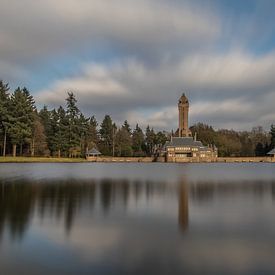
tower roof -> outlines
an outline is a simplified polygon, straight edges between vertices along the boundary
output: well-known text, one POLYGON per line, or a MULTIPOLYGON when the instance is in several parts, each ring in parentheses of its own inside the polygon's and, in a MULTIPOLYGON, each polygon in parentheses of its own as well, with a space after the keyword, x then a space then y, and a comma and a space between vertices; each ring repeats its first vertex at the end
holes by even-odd
POLYGON ((188 103, 188 99, 183 91, 181 98, 180 96, 179 101, 179 103, 188 103))

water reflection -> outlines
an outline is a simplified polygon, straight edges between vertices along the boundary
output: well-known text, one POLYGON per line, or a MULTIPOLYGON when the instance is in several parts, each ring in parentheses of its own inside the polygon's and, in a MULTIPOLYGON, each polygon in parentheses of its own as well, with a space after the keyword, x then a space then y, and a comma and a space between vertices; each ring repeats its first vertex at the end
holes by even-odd
POLYGON ((162 200, 167 193, 171 195, 173 200, 177 202, 177 206, 174 210, 178 216, 178 224, 183 234, 188 227, 190 215, 189 210, 189 202, 202 204, 206 203, 210 203, 217 197, 233 197, 240 194, 251 195, 260 198, 267 195, 271 195, 272 199, 275 200, 275 182, 246 181, 238 182, 220 182, 219 184, 208 182, 188 182, 182 179, 177 183, 173 184, 164 182, 138 181, 102 179, 102 181, 96 180, 89 180, 43 181, 35 182, 29 181, 21 181, 9 183, 0 182, 0 239, 5 227, 7 228, 13 240, 18 240, 22 238, 34 214, 37 213, 42 222, 45 216, 59 220, 63 220, 65 232, 69 234, 74 224, 75 217, 83 210, 91 214, 94 210, 96 203, 96 212, 101 213, 105 216, 110 214, 115 211, 117 206, 119 206, 119 211, 127 210, 128 205, 134 202, 141 205, 155 198, 162 200))

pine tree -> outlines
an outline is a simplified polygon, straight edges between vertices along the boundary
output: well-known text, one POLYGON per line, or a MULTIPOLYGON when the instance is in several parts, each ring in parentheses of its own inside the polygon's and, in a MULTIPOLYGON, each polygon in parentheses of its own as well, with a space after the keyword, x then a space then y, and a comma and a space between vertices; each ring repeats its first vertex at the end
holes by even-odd
POLYGON ((66 113, 68 120, 68 131, 69 139, 68 143, 69 149, 69 157, 71 157, 74 155, 79 153, 80 149, 80 138, 81 140, 80 133, 80 119, 79 121, 80 116, 80 112, 76 104, 78 102, 77 101, 73 93, 69 92, 67 99, 66 97, 67 106, 66 113))
POLYGON ((270 130, 271 140, 270 145, 271 149, 275 148, 275 125, 272 124, 270 130))
POLYGON ((124 128, 131 136, 131 129, 129 124, 127 120, 125 120, 122 126, 123 130, 124 128))
POLYGON ((113 149, 114 133, 115 129, 114 129, 112 120, 110 116, 109 115, 105 115, 100 127, 100 149, 103 155, 112 155, 113 149))
POLYGON ((54 120, 53 126, 54 126, 56 130, 54 135, 55 153, 56 151, 59 158, 61 155, 67 156, 67 154, 70 148, 70 135, 69 130, 70 126, 69 124, 69 120, 66 114, 66 112, 62 106, 60 106, 57 111, 58 112, 54 112, 53 117, 53 122, 54 120))
POLYGON ((98 124, 96 119, 93 115, 89 120, 88 125, 87 142, 87 150, 94 148, 94 147, 97 148, 99 141, 99 134, 97 128, 98 124))
POLYGON ((132 144, 133 152, 134 156, 144 156, 144 135, 142 130, 137 123, 136 127, 133 132, 132 139, 132 144))
POLYGON ((33 126, 35 113, 36 108, 35 107, 33 98, 29 92, 26 88, 21 89, 17 88, 14 92, 11 97, 10 114, 9 128, 8 132, 10 136, 13 147, 13 156, 16 156, 16 149, 17 145, 20 145, 20 155, 22 155, 23 144, 25 143, 30 144, 31 140, 33 126))
POLYGON ((10 98, 9 97, 9 88, 8 84, 4 84, 3 81, 0 81, 0 130, 2 131, 3 137, 3 151, 2 153, 4 157, 6 154, 6 144, 8 128, 10 118, 9 113, 10 98))
POLYGON ((122 126, 118 131, 116 135, 116 154, 119 156, 132 156, 133 154, 132 146, 131 131, 130 127, 127 121, 127 119, 122 126))
POLYGON ((86 155, 84 154, 87 153, 88 144, 89 126, 89 118, 85 118, 85 117, 81 112, 79 119, 79 126, 80 142, 80 146, 82 155, 86 155))
POLYGON ((159 131, 155 136, 155 142, 154 140, 155 145, 160 146, 158 147, 162 147, 165 143, 167 140, 167 139, 166 135, 162 132, 159 131))
POLYGON ((146 134, 145 132, 146 139, 145 137, 146 151, 147 155, 151 156, 154 152, 155 138, 155 133, 153 129, 154 128, 150 129, 149 124, 146 129, 146 134))
POLYGON ((39 116, 36 113, 33 125, 32 133, 31 152, 31 156, 39 155, 40 156, 44 155, 43 156, 48 154, 48 150, 47 145, 45 131, 44 127, 39 116))

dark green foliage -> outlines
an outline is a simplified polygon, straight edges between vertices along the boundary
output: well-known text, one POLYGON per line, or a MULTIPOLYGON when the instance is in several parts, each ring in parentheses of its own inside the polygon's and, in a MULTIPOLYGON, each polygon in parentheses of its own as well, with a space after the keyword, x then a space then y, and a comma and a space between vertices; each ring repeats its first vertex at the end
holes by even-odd
POLYGON ((270 132, 271 138, 270 149, 271 149, 275 148, 275 125, 272 124, 271 127, 270 132))
POLYGON ((115 133, 115 128, 113 125, 113 123, 111 117, 108 115, 106 115, 103 120, 101 124, 100 131, 100 150, 102 154, 111 156, 113 153, 113 144, 115 133))
POLYGON ((166 135, 162 132, 158 132, 155 136, 155 144, 160 147, 162 147, 165 143, 167 140, 167 139, 166 135))
POLYGON ((80 118, 80 112, 76 104, 78 102, 77 101, 73 93, 69 92, 68 95, 67 100, 66 98, 67 106, 66 112, 68 123, 68 139, 69 155, 70 157, 76 154, 80 154, 81 148, 81 135, 83 132, 81 133, 81 124, 83 121, 81 123, 80 118))
POLYGON ((22 155, 22 151, 24 143, 30 144, 32 135, 32 131, 36 108, 35 107, 33 98, 29 92, 26 88, 21 89, 18 87, 12 95, 11 100, 9 111, 10 111, 10 116, 8 130, 9 135, 12 143, 14 147, 13 154, 14 156, 16 153, 16 145, 20 145, 20 155, 22 155))
POLYGON ((115 137, 116 155, 119 156, 132 156, 133 154, 132 143, 131 130, 129 125, 127 121, 125 121, 121 128, 121 129, 118 130, 115 137))
POLYGON ((153 128, 151 130, 149 124, 146 129, 145 135, 145 139, 146 151, 147 155, 149 156, 153 155, 154 151, 154 147, 156 144, 155 145, 156 136, 154 131, 153 128))
POLYGON ((144 148, 145 150, 145 146, 144 135, 142 129, 140 128, 138 124, 137 124, 135 129, 134 129, 132 137, 132 141, 133 155, 136 156, 143 156, 145 155, 144 148))
POLYGON ((9 123, 10 117, 9 108, 10 102, 9 93, 9 89, 8 84, 4 84, 3 81, 0 81, 0 128, 1 144, 0 146, 2 155, 5 156, 6 152, 6 146, 7 134, 9 123))

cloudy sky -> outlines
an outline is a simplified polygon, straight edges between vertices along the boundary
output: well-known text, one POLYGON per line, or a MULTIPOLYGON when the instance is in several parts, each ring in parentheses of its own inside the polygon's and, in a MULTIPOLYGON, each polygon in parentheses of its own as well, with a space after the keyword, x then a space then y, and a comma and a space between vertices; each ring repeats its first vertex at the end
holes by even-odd
POLYGON ((64 105, 64 99, 68 91, 73 91, 77 96, 80 108, 87 115, 95 115, 100 121, 104 114, 110 114, 115 121, 119 123, 126 119, 133 125, 138 122, 143 126, 149 124, 157 129, 175 130, 177 123, 177 100, 184 90, 191 102, 190 123, 203 122, 212 125, 216 128, 233 128, 239 130, 245 130, 257 125, 261 125, 268 129, 271 123, 275 123, 275 26, 274 22, 275 8, 275 0, 132 0, 0 0, 0 77, 13 88, 19 85, 28 87, 39 106, 46 104, 50 108, 64 105))

